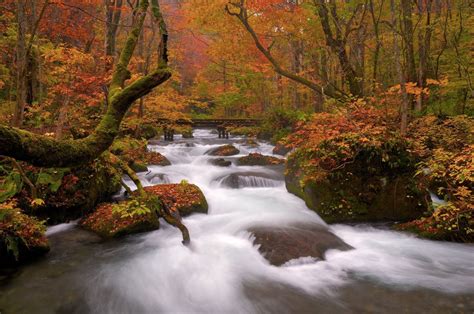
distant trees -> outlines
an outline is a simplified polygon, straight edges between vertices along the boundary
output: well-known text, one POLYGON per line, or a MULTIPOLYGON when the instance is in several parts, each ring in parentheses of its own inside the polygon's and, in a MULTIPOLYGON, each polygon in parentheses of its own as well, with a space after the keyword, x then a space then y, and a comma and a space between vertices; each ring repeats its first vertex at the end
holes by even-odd
MULTIPOLYGON (((403 81, 410 86, 407 91, 400 99, 408 98, 408 105, 404 100, 400 102, 400 112, 403 119, 412 112, 435 111, 435 106, 429 107, 429 102, 451 102, 440 94, 440 79, 449 77, 449 87, 459 90, 469 90, 469 97, 463 97, 451 92, 452 101, 464 103, 462 113, 473 104, 472 73, 472 62, 466 61, 470 58, 469 46, 472 42, 466 31, 466 25, 474 26, 474 18, 466 12, 470 9, 468 1, 410 0, 366 0, 348 1, 328 0, 294 1, 265 0, 256 2, 241 0, 230 0, 225 4, 228 15, 237 19, 249 35, 258 49, 277 73, 331 98, 347 100, 347 95, 357 98, 371 96, 384 91, 390 86, 402 84, 399 89, 402 95, 403 81), (301 41, 305 48, 302 57, 303 71, 296 73, 287 70, 293 61, 291 54, 285 51, 283 43, 288 42, 290 46, 296 40, 301 41), (329 58, 314 58, 315 55, 326 55, 329 51, 329 58), (439 66, 444 68, 443 74, 439 75, 439 66), (317 79, 309 79, 314 72, 317 79), (432 89, 433 80, 438 81, 432 89), (321 75, 323 69, 327 75, 321 75)), ((441 105, 446 111, 453 112, 446 103, 441 105)))

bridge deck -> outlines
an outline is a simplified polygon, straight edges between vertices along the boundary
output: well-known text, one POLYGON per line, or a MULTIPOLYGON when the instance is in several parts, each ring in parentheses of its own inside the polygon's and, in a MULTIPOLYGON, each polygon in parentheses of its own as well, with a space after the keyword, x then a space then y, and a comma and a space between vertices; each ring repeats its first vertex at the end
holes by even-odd
POLYGON ((256 126, 260 124, 262 120, 258 119, 193 119, 189 120, 185 119, 180 119, 175 121, 171 121, 167 119, 157 119, 157 123, 171 123, 181 125, 190 125, 194 127, 215 127, 223 125, 226 126, 256 126))

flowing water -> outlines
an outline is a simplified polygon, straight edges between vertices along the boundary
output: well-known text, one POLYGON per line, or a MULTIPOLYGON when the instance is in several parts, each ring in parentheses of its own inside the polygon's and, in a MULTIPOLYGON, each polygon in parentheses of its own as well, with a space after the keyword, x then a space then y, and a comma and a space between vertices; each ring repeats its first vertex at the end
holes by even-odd
POLYGON ((181 234, 174 228, 163 223, 160 230, 112 241, 101 241, 97 236, 78 228, 74 222, 53 227, 47 230, 52 249, 46 258, 24 267, 14 276, 0 286, 0 313, 273 313, 357 313, 361 312, 384 313, 474 313, 474 246, 421 240, 407 234, 391 231, 381 226, 369 226, 327 225, 298 198, 285 190, 281 167, 240 167, 233 165, 227 168, 211 166, 205 151, 231 141, 241 150, 242 155, 252 152, 271 154, 272 146, 261 142, 257 148, 247 147, 240 139, 220 140, 208 130, 195 130, 195 139, 177 139, 172 143, 157 142, 148 148, 163 153, 173 164, 167 167, 149 166, 149 173, 140 173, 144 185, 178 182, 184 179, 196 184, 202 189, 209 203, 209 215, 197 214, 183 219, 193 239, 188 248, 181 244, 181 234), (354 248, 348 251, 329 250, 324 261, 307 258, 293 260, 280 267, 271 266, 259 252, 248 229, 258 226, 281 227, 298 223, 310 223, 328 229, 354 248))

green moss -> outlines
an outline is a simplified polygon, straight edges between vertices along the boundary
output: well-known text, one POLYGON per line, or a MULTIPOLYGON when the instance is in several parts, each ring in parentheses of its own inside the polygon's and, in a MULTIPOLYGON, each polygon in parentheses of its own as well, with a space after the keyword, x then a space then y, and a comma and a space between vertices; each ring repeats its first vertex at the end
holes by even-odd
POLYGON ((0 266, 9 266, 28 261, 43 255, 49 251, 49 245, 45 235, 46 228, 43 223, 32 217, 25 214, 18 208, 14 202, 5 202, 0 205, 0 266))
POLYGON ((259 166, 276 165, 283 164, 285 160, 271 156, 267 156, 257 153, 251 153, 247 156, 242 157, 237 160, 238 165, 251 166, 259 166))
POLYGON ((418 188, 417 183, 413 177, 416 170, 416 159, 411 158, 406 151, 404 143, 399 141, 389 141, 380 147, 370 146, 359 147, 356 157, 335 170, 327 171, 324 163, 316 165, 307 162, 312 159, 325 160, 326 157, 338 158, 337 148, 332 143, 324 142, 314 151, 306 151, 298 150, 289 157, 286 174, 286 184, 288 191, 304 199, 308 207, 314 210, 328 223, 345 222, 382 221, 386 220, 405 221, 420 217, 426 209, 428 205, 425 200, 427 196, 425 190, 418 188))
POLYGON ((108 203, 102 204, 90 215, 80 222, 81 226, 98 234, 102 237, 107 238, 120 237, 125 235, 149 231, 156 230, 160 227, 157 211, 155 207, 160 203, 155 199, 156 204, 151 204, 151 202, 143 202, 132 199, 115 204, 108 203), (138 208, 142 209, 139 212, 138 208), (138 203, 140 206, 135 205, 138 203))

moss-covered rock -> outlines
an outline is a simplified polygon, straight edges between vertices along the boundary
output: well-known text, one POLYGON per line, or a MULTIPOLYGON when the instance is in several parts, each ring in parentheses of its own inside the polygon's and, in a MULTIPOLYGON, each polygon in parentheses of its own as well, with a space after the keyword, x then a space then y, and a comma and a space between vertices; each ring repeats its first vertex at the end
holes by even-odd
POLYGON ((291 151, 291 148, 280 142, 278 142, 275 146, 272 152, 273 152, 273 154, 284 156, 291 151))
POLYGON ((228 144, 229 145, 225 145, 221 146, 208 150, 205 154, 213 156, 231 156, 239 154, 240 152, 235 146, 228 144))
POLYGON ((49 245, 45 233, 46 228, 43 223, 32 217, 25 214, 17 207, 15 202, 11 201, 0 204, 0 267, 11 266, 29 261, 43 255, 49 251, 49 245))
POLYGON ((238 159, 237 162, 238 165, 247 166, 260 166, 277 165, 282 164, 286 161, 284 159, 280 159, 272 156, 269 156, 263 155, 259 153, 251 153, 247 156, 245 156, 238 159))
POLYGON ((31 181, 34 182, 38 191, 38 198, 42 199, 45 203, 37 204, 33 207, 31 195, 25 186, 18 196, 19 205, 27 213, 43 220, 47 220, 47 224, 55 224, 65 222, 82 217, 92 211, 98 203, 108 200, 111 196, 120 190, 120 181, 123 174, 116 167, 104 158, 100 158, 91 163, 77 168, 69 169, 60 168, 56 169, 39 169, 35 167, 27 166, 24 168, 31 181))
POLYGON ((414 146, 425 157, 418 165, 417 179, 429 187, 431 191, 447 202, 440 204, 433 204, 424 217, 407 223, 396 225, 396 229, 410 231, 426 238, 460 242, 474 242, 474 144, 474 119, 465 117, 458 117, 451 119, 444 119, 440 123, 439 119, 430 119, 426 118, 414 122, 414 126, 418 127, 425 123, 425 133, 415 130, 411 131, 416 133, 414 146))
POLYGON ((165 184, 145 187, 146 197, 139 196, 134 194, 132 199, 125 200, 118 203, 104 203, 98 206, 94 213, 81 221, 80 225, 85 228, 94 232, 105 238, 112 238, 141 232, 145 232, 155 230, 159 228, 159 214, 160 210, 163 205, 171 211, 175 211, 179 212, 180 216, 187 216, 193 213, 207 213, 208 209, 208 204, 202 192, 197 186, 185 182, 178 184, 165 184))
POLYGON ((198 186, 184 182, 179 184, 165 184, 145 187, 145 191, 151 194, 158 196, 160 200, 166 204, 168 208, 176 209, 183 216, 187 216, 194 213, 203 213, 207 214, 208 210, 208 206, 206 198, 198 186))
POLYGON ((154 138, 160 135, 160 133, 158 130, 158 128, 150 124, 142 124, 138 126, 137 136, 143 138, 147 140, 150 139, 154 138))
POLYGON ((255 127, 250 127, 245 126, 241 127, 232 127, 228 129, 231 135, 237 136, 256 137, 259 131, 259 128, 255 127))
POLYGON ((175 133, 181 134, 183 138, 193 138, 193 130, 191 126, 174 126, 173 128, 175 131, 175 133))
MULTIPOLYGON (((117 204, 109 203, 104 203, 98 206, 94 212, 85 219, 81 221, 80 225, 84 228, 92 231, 104 238, 112 238, 137 233, 150 231, 158 229, 160 225, 157 212, 145 204, 141 204, 135 199, 121 201, 117 204)), ((160 206, 157 201, 156 206, 160 206)))
POLYGON ((166 157, 159 153, 157 152, 149 151, 145 153, 144 159, 144 163, 147 164, 152 165, 167 166, 171 165, 171 163, 166 157))
MULTIPOLYGON (((288 191, 304 199, 308 207, 314 210, 328 223, 382 221, 406 221, 418 218, 425 212, 429 205, 429 196, 425 189, 417 183, 414 178, 417 161, 410 156, 406 148, 406 142, 396 140, 385 144, 385 148, 375 147, 368 145, 358 148, 355 158, 333 168, 329 171, 322 169, 326 164, 321 163, 314 167, 306 166, 308 156, 305 151, 297 151, 291 155, 288 160, 285 180, 288 191)), ((336 149, 329 143, 321 145, 321 151, 318 156, 319 160, 325 160, 326 152, 332 152, 336 155, 336 149), (332 147, 323 146, 327 144, 332 147)), ((312 153, 312 157, 316 156, 312 153)))
POLYGON ((222 159, 224 158, 218 158, 216 159, 211 159, 209 162, 210 164, 221 167, 227 167, 231 166, 232 162, 228 160, 222 159))
POLYGON ((256 148, 259 147, 259 143, 253 138, 246 138, 236 142, 238 143, 245 146, 252 148, 256 148))
POLYGON ((190 131, 185 131, 182 133, 181 133, 183 138, 192 138, 194 137, 193 134, 192 130, 188 130, 190 131))
POLYGON ((110 149, 112 153, 118 156, 123 160, 134 170, 135 165, 134 164, 166 166, 171 165, 170 161, 164 156, 157 152, 147 150, 147 141, 143 140, 138 140, 133 138, 126 137, 115 140, 110 149))

